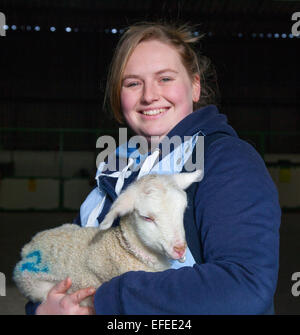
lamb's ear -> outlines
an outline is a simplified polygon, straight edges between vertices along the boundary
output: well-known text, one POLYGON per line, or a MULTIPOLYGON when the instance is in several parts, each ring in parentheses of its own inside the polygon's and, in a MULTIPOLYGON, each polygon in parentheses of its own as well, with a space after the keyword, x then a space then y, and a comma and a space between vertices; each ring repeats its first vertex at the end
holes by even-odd
POLYGON ((203 170, 200 169, 193 172, 187 172, 175 174, 172 176, 175 181, 179 187, 183 189, 187 189, 192 183, 201 181, 204 175, 203 170))
POLYGON ((123 216, 133 211, 134 209, 135 200, 138 194, 138 191, 136 187, 130 186, 123 192, 122 192, 112 205, 109 212, 107 214, 104 219, 101 223, 99 227, 100 230, 105 230, 111 227, 115 219, 120 216, 123 216))

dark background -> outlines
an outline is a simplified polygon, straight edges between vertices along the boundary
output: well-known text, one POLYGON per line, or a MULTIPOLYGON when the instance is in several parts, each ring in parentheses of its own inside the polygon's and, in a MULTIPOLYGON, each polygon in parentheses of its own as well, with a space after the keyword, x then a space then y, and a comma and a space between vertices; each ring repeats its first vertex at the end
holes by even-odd
MULTIPOLYGON (((239 133, 249 131, 269 131, 293 132, 299 129, 300 120, 299 105, 300 78, 298 69, 299 63, 299 38, 290 38, 292 23, 291 17, 294 12, 300 11, 300 3, 296 1, 212 0, 132 0, 128 1, 114 0, 81 0, 65 1, 1 0, 0 10, 6 14, 8 28, 6 37, 0 39, 0 127, 85 128, 113 128, 117 125, 102 108, 106 76, 113 50, 120 35, 120 30, 132 23, 143 20, 157 20, 187 22, 198 25, 198 32, 207 34, 199 43, 199 51, 211 58, 217 70, 221 95, 219 108, 228 116, 230 122, 239 133), (49 31, 52 26, 56 28, 55 32, 49 31), (70 27, 72 31, 66 32, 65 27, 70 27), (113 34, 111 29, 117 29, 117 33, 113 34), (36 26, 40 27, 39 31, 34 30, 36 26), (10 27, 16 25, 15 31, 10 27)), ((277 135, 267 137, 267 153, 300 153, 300 136, 277 135)), ((48 138, 46 143, 21 134, 15 135, 5 135, 2 143, 5 147, 47 149, 55 148, 56 142, 48 138)), ((69 149, 80 149, 91 150, 95 147, 93 137, 79 137, 69 145, 69 149)), ((247 137, 255 143, 259 140, 250 136, 247 137)))
MULTIPOLYGON (((2 128, 71 128, 98 129, 105 133, 119 127, 102 107, 107 72, 112 53, 121 34, 120 30, 133 23, 144 20, 160 20, 196 24, 196 31, 207 33, 199 44, 199 51, 212 59, 217 71, 221 95, 219 102, 220 111, 226 114, 230 123, 241 136, 253 144, 261 153, 276 154, 300 154, 300 70, 300 38, 290 37, 293 22, 290 18, 294 12, 300 12, 300 1, 216 0, 70 0, 0 0, 0 11, 6 15, 6 23, 9 27, 5 37, 0 37, 0 150, 58 150, 57 135, 7 131, 2 128), (265 132, 265 141, 262 149, 260 136, 252 132, 265 132), (50 27, 56 27, 56 32, 50 32, 50 27), (66 27, 70 27, 72 31, 66 32, 66 27)), ((291 274, 300 270, 299 251, 300 226, 299 213, 284 213, 281 228, 281 245, 279 282, 275 298, 276 313, 281 314, 300 314, 300 298, 291 296, 291 274)), ((0 255, 4 273, 9 273, 22 245, 34 232, 59 223, 58 217, 71 219, 72 213, 55 214, 33 213, 2 213, 0 215, 0 255)), ((65 150, 95 151, 95 135, 79 133, 63 143, 65 150)))

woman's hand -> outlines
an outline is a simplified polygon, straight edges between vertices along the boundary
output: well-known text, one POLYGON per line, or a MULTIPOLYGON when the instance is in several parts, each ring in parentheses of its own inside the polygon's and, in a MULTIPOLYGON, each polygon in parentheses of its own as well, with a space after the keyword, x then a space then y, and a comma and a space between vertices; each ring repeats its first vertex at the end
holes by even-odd
POLYGON ((60 282, 53 287, 49 292, 46 301, 39 305, 36 311, 36 315, 90 315, 95 314, 94 308, 90 307, 83 307, 79 305, 81 301, 87 297, 91 296, 95 294, 95 288, 89 288, 81 289, 71 294, 67 294, 68 289, 72 286, 72 282, 70 278, 66 278, 66 279, 60 282))

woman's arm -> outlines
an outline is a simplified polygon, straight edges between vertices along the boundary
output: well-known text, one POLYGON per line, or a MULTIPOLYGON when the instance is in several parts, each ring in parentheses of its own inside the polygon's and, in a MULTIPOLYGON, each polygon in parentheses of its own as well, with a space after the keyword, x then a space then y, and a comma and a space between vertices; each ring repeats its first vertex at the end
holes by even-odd
POLYGON ((136 272, 129 272, 113 279, 100 287, 95 294, 95 309, 97 314, 264 314, 272 305, 277 282, 279 249, 279 229, 281 212, 278 201, 277 191, 261 158, 249 144, 233 137, 218 140, 210 146, 205 162, 205 176, 199 187, 195 200, 195 213, 203 249, 204 263, 188 267, 156 273, 136 272))

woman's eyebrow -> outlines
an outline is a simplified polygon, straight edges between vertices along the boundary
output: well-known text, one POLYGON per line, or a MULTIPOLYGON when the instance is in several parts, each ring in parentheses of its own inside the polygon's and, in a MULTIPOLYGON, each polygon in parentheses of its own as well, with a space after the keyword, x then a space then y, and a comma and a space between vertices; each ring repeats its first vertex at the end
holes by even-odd
MULTIPOLYGON (((155 75, 159 75, 166 72, 172 72, 176 74, 178 73, 178 71, 168 68, 160 70, 156 72, 155 71, 155 75)), ((142 78, 138 75, 134 74, 127 74, 129 75, 125 75, 122 80, 123 81, 127 79, 138 79, 142 78)))
POLYGON ((134 78, 137 79, 135 78, 139 79, 140 77, 140 76, 132 74, 127 74, 129 75, 125 75, 122 79, 122 81, 126 80, 127 79, 134 78))
POLYGON ((165 68, 167 69, 163 69, 161 70, 156 72, 155 74, 161 74, 167 72, 172 72, 177 74, 179 72, 170 68, 165 68))

